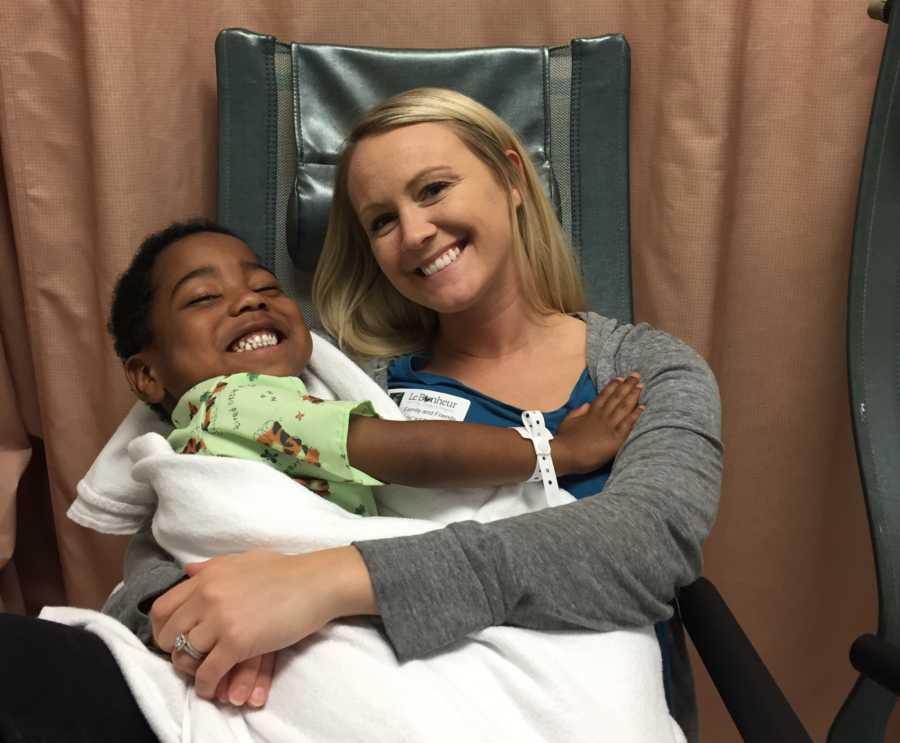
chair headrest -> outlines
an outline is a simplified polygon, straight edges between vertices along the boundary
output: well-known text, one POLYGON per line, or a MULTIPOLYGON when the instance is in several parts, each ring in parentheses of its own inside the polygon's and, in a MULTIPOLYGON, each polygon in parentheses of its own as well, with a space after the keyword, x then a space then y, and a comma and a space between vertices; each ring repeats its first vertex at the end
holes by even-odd
POLYGON ((407 50, 333 46, 293 43, 291 49, 295 98, 294 127, 297 150, 296 175, 288 206, 287 227, 287 247, 294 264, 303 271, 313 271, 325 237, 337 162, 345 138, 355 123, 368 109, 386 98, 412 88, 426 86, 452 88, 484 104, 511 125, 523 141, 552 198, 556 192, 547 152, 549 131, 545 98, 548 49, 521 47, 449 50, 407 50))

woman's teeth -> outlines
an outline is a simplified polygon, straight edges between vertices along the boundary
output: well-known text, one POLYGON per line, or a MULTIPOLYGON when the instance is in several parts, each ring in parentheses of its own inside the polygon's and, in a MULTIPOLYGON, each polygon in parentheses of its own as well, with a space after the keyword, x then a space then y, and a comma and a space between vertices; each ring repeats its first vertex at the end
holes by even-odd
POLYGON ((264 347, 273 346, 278 344, 278 339, 275 333, 268 331, 257 331, 240 338, 237 342, 233 343, 229 350, 238 353, 254 350, 264 347))
POLYGON ((441 255, 434 261, 428 265, 421 268, 421 272, 426 276, 430 276, 442 270, 457 260, 462 250, 456 246, 441 255))

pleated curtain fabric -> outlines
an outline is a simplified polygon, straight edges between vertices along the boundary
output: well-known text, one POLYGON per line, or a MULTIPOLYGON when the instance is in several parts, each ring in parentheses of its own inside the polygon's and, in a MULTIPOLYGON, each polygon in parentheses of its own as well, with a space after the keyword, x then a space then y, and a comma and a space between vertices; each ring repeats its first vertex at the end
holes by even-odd
MULTIPOLYGON (((132 401, 104 326, 113 284, 143 236, 176 218, 214 214, 216 191, 216 111, 213 42, 220 28, 240 26, 288 40, 401 47, 454 47, 567 43, 570 38, 622 32, 631 44, 631 204, 635 315, 692 343, 711 363, 722 389, 726 471, 719 518, 706 549, 705 573, 717 583, 815 739, 821 739, 854 678, 846 652, 855 635, 875 628, 874 572, 850 429, 845 357, 846 293, 853 218, 863 146, 885 28, 867 17, 865 0, 637 3, 620 0, 457 2, 285 2, 259 7, 236 0, 135 3, 20 1, 0 6, 0 609, 22 612, 61 602, 97 607, 119 578, 124 541, 87 532, 64 518, 76 485, 132 401)), ((703 739, 734 741, 737 735, 698 664, 703 739)))

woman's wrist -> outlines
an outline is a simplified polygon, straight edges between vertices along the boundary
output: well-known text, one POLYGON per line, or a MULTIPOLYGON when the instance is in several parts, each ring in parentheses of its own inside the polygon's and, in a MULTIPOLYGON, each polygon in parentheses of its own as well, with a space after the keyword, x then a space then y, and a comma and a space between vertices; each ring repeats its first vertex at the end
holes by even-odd
POLYGON ((352 545, 334 548, 333 552, 336 563, 333 576, 335 593, 335 618, 365 615, 376 615, 380 614, 377 604, 371 579, 365 562, 360 551, 352 545))

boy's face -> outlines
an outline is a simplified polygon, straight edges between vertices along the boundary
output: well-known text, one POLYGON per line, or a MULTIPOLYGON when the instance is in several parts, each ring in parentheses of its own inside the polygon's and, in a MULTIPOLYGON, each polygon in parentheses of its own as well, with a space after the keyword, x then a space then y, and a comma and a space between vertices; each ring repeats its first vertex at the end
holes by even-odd
POLYGON ((157 258, 153 273, 154 296, 150 318, 153 337, 152 345, 126 362, 126 371, 135 390, 145 401, 158 402, 170 410, 188 389, 207 378, 239 372, 253 372, 277 376, 297 375, 303 370, 310 356, 312 345, 310 334, 296 303, 282 292, 276 278, 260 264, 254 253, 239 239, 223 234, 203 232, 188 236, 171 245, 157 258))

